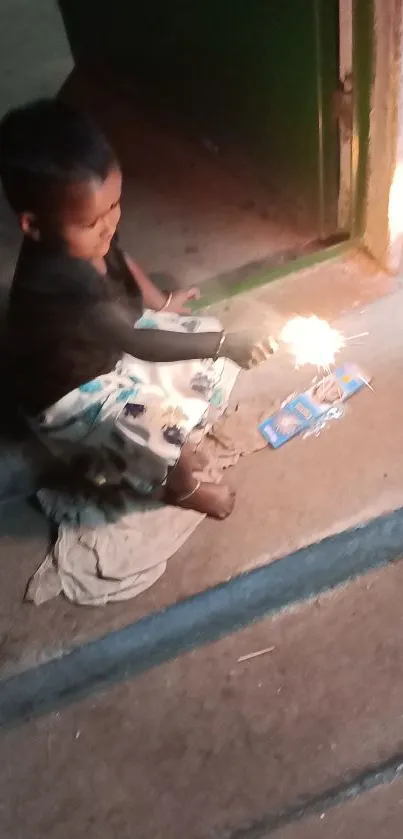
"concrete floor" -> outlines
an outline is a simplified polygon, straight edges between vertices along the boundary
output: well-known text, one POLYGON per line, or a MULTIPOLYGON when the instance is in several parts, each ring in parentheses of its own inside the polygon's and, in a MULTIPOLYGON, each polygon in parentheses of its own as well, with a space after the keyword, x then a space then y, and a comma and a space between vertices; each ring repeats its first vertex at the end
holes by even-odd
MULTIPOLYGON (((45 553, 49 536, 45 521, 24 503, 4 506, 1 517, 2 561, 0 567, 2 658, 2 671, 4 676, 59 653, 61 649, 104 634, 252 568, 262 565, 319 539, 403 505, 403 493, 400 470, 400 432, 390 421, 400 398, 402 354, 399 312, 403 293, 396 290, 374 304, 364 306, 372 298, 389 290, 391 279, 377 272, 362 256, 354 256, 304 272, 217 307, 224 320, 246 326, 268 323, 277 326, 292 312, 294 301, 300 311, 316 311, 335 318, 342 308, 356 306, 349 315, 340 315, 340 325, 347 336, 369 331, 368 337, 347 351, 344 357, 361 362, 374 378, 374 393, 368 390, 353 399, 345 416, 317 438, 295 440, 277 452, 266 449, 243 460, 227 477, 237 491, 236 513, 225 523, 205 521, 169 563, 167 572, 156 585, 133 601, 96 610, 78 609, 60 599, 35 609, 21 603, 26 582, 45 553)), ((288 356, 281 351, 266 365, 240 378, 233 400, 253 398, 268 412, 291 392, 310 385, 312 370, 295 371, 288 356)))
MULTIPOLYGON (((367 472, 367 450, 361 446, 361 426, 371 394, 362 394, 344 420, 318 440, 297 441, 278 453, 265 451, 240 464, 229 479, 238 487, 238 506, 234 517, 226 524, 205 523, 170 564, 168 572, 158 585, 133 603, 94 612, 75 609, 63 601, 36 610, 20 604, 26 581, 44 554, 49 539, 46 523, 22 502, 4 508, 1 517, 2 665, 3 675, 73 644, 120 626, 261 563, 266 562, 330 532, 397 505, 401 499, 394 438, 391 434, 387 451, 380 452, 370 478, 363 483, 362 474, 367 472), (331 447, 345 442, 356 463, 353 480, 347 476, 331 447), (313 493, 308 506, 302 480, 309 467, 313 493), (345 488, 347 480, 351 487, 347 498, 345 488)), ((287 250, 297 229, 306 237, 300 213, 289 216, 289 208, 263 208, 259 202, 250 204, 250 182, 246 194, 232 174, 222 170, 217 187, 213 186, 220 167, 206 152, 197 152, 169 136, 150 134, 149 123, 137 121, 124 105, 73 79, 68 87, 75 100, 81 96, 114 130, 129 176, 125 199, 127 212, 122 237, 149 269, 172 273, 183 283, 202 281, 247 263, 256 272, 263 269, 269 248, 287 250), (190 213, 188 209, 197 196, 197 204, 190 213)), ((264 323, 275 329, 289 313, 314 311, 332 320, 353 309, 358 310, 392 289, 392 279, 379 273, 365 257, 355 256, 301 273, 215 308, 224 321, 238 326, 264 323)), ((72 64, 54 2, 40 0, 34 4, 3 2, 2 57, 6 67, 0 92, 0 110, 36 95, 55 93, 72 64), (29 42, 29 61, 20 60, 29 42)), ((288 360, 278 356, 268 368, 242 379, 239 394, 257 393, 268 411, 293 389, 310 382, 310 373, 295 374, 288 360)), ((1 448, 0 497, 25 489, 26 472, 21 453, 7 442, 1 448)), ((6 296, 18 244, 17 230, 5 207, 0 208, 1 290, 6 296)), ((395 374, 388 371, 377 387, 377 404, 385 404, 380 421, 392 407, 388 381, 395 374)), ((371 339, 358 351, 368 350, 371 373, 377 338, 371 332, 371 339)), ((384 314, 370 313, 376 333, 382 332, 384 314)), ((380 450, 379 430, 376 423, 368 445, 380 450)), ((393 366, 400 352, 396 343, 388 359, 393 366)), ((364 329, 361 322, 350 327, 355 333, 364 329)))
POLYGON ((379 839, 389 839, 400 836, 403 813, 403 781, 399 779, 389 785, 378 788, 329 811, 324 810, 319 814, 312 816, 264 835, 273 839, 358 839, 370 839, 375 836, 379 839))
POLYGON ((273 835, 280 839, 319 836, 368 839, 375 835, 390 839, 401 835, 402 803, 401 782, 357 799, 368 786, 363 780, 370 769, 380 785, 389 778, 382 765, 399 761, 403 743, 402 692, 403 664, 401 590, 403 583, 403 563, 398 563, 331 593, 159 667, 135 680, 2 735, 0 775, 0 835, 21 839, 105 838, 174 839, 179 835, 192 839, 211 837, 257 839, 273 835), (241 663, 238 658, 266 647, 274 647, 270 653, 241 663), (301 807, 311 821, 294 824, 294 814, 301 807), (281 819, 294 825, 275 831, 281 819), (370 830, 372 823, 379 826, 379 834, 370 830))
MULTIPOLYGON (((159 667, 130 682, 1 735, 0 834, 15 839, 82 837, 157 839, 175 837, 231 839, 296 839, 376 837, 394 839, 402 832, 402 609, 403 564, 399 563, 159 667), (275 649, 267 655, 242 663, 238 657, 270 645, 275 649)), ((48 531, 44 521, 22 501, 0 507, 0 652, 2 677, 58 655, 71 645, 95 638, 248 569, 269 562, 302 545, 403 504, 399 407, 403 394, 402 290, 359 254, 299 274, 217 307, 226 323, 278 326, 292 312, 315 312, 338 322, 347 335, 368 331, 368 337, 348 352, 372 374, 374 389, 354 398, 345 417, 316 439, 296 440, 279 452, 265 451, 242 462, 230 477, 239 494, 234 518, 223 524, 205 522, 171 562, 162 581, 134 602, 95 610, 75 608, 61 599, 39 609, 21 604, 25 583, 47 550, 48 531)), ((200 282, 245 264, 256 273, 290 248, 303 247, 313 232, 272 214, 228 173, 218 194, 212 191, 188 214, 189 200, 205 178, 212 184, 217 163, 203 150, 195 167, 189 151, 186 173, 178 167, 177 146, 165 138, 174 177, 159 180, 150 192, 136 153, 138 190, 130 188, 124 200, 129 211, 122 235, 148 269, 174 273, 182 283, 200 282), (159 218, 157 238, 150 228, 159 218), (192 222, 183 229, 184 214, 192 222)), ((2 0, 0 111, 29 97, 54 93, 71 68, 71 58, 52 0, 2 0)), ((289 360, 282 354, 240 382, 238 396, 255 395, 270 407, 290 392, 310 382, 310 371, 294 372, 289 360)), ((0 209, 1 289, 5 297, 19 239, 5 208, 0 209)), ((6 444, 1 452, 0 489, 20 490, 25 478, 18 452, 6 444)), ((144 126, 139 134, 144 153, 149 137, 144 126)))

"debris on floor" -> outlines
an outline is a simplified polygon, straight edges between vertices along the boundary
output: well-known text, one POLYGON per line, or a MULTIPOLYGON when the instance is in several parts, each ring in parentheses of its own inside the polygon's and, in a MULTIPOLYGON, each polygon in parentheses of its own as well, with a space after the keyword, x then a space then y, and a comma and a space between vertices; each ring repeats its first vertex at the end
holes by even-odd
POLYGON ((263 649, 261 649, 239 657, 237 662, 240 663, 248 661, 261 656, 275 651, 275 647, 271 646, 263 649))
POLYGON ((297 395, 285 403, 280 410, 260 424, 259 429, 265 440, 274 448, 278 448, 302 432, 309 433, 318 433, 330 421, 342 417, 345 411, 344 404, 348 399, 364 387, 369 385, 370 379, 354 364, 346 363, 324 378, 304 392, 297 395))
MULTIPOLYGON (((259 432, 259 426, 267 414, 268 407, 267 399, 260 396, 257 400, 251 399, 245 404, 238 405, 235 409, 227 411, 211 428, 201 442, 200 449, 213 467, 215 471, 222 472, 228 468, 236 465, 240 458, 265 448, 266 443, 259 432)), ((214 480, 214 474, 210 477, 214 480)))

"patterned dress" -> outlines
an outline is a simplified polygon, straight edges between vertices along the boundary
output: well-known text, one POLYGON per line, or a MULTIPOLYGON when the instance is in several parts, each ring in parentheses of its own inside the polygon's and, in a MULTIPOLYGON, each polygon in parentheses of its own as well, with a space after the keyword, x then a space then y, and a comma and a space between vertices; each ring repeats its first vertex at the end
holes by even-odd
MULTIPOLYGON (((35 430, 45 444, 56 455, 65 459, 85 453, 90 454, 95 480, 107 481, 109 474, 116 472, 140 493, 146 494, 165 482, 170 469, 175 466, 183 445, 193 430, 207 428, 225 409, 239 369, 227 359, 189 361, 169 363, 153 363, 142 361, 125 354, 113 370, 81 385, 43 412, 34 422, 35 430)), ((206 317, 184 317, 174 314, 146 311, 134 327, 140 329, 161 329, 173 331, 220 331, 220 324, 215 319, 206 317)))
POLYGON ((183 445, 193 430, 204 426, 224 410, 239 369, 228 360, 171 360, 214 355, 220 324, 214 319, 143 311, 141 295, 115 237, 105 261, 107 270, 105 277, 88 263, 29 240, 23 244, 12 286, 8 320, 10 347, 18 400, 32 427, 47 447, 64 460, 80 457, 91 464, 91 475, 98 481, 124 478, 138 491, 146 493, 165 482, 169 471, 177 462, 183 445), (116 308, 122 315, 111 327, 109 321, 116 308), (172 359, 166 364, 161 359, 172 359))

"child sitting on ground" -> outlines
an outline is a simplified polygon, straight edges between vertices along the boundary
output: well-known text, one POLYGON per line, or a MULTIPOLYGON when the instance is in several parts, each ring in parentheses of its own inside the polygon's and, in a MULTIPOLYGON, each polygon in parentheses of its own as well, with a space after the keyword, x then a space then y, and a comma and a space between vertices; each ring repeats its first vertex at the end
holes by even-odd
POLYGON ((24 238, 11 290, 8 320, 10 358, 18 402, 38 435, 51 451, 66 457, 75 452, 102 453, 120 465, 121 477, 140 493, 153 494, 159 489, 167 503, 196 510, 223 520, 233 509, 234 495, 227 486, 198 481, 195 476, 202 464, 187 440, 194 429, 206 425, 214 409, 224 410, 239 367, 247 368, 265 359, 271 351, 270 343, 250 334, 225 334, 214 319, 188 315, 186 305, 196 294, 195 290, 165 294, 157 289, 134 261, 120 249, 117 234, 119 220, 122 177, 118 161, 106 139, 88 117, 59 101, 45 100, 10 111, 0 124, 0 176, 5 194, 18 219, 24 238))

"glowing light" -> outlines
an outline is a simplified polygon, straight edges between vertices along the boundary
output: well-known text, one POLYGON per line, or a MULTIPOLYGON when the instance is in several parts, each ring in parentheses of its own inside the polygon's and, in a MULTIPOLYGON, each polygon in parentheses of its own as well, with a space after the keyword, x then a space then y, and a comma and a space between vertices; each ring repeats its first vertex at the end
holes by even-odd
POLYGON ((390 238, 392 246, 396 239, 402 235, 403 231, 403 165, 401 162, 396 168, 394 175, 389 197, 389 206, 388 210, 390 238))
POLYGON ((328 322, 313 315, 309 317, 297 316, 286 323, 281 332, 280 338, 288 347, 290 352, 294 355, 296 366, 308 364, 327 370, 334 364, 336 354, 345 346, 345 338, 339 331, 330 326, 328 322))

